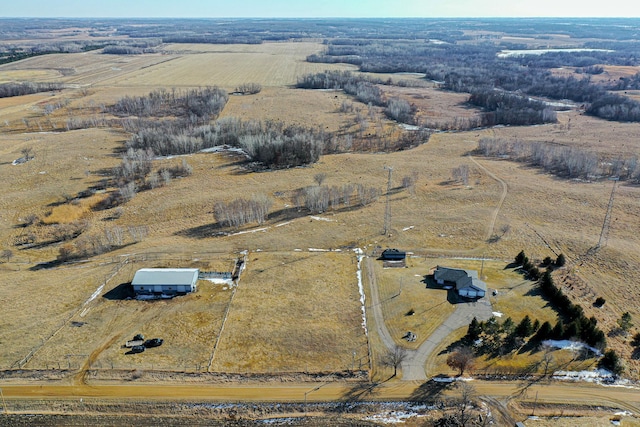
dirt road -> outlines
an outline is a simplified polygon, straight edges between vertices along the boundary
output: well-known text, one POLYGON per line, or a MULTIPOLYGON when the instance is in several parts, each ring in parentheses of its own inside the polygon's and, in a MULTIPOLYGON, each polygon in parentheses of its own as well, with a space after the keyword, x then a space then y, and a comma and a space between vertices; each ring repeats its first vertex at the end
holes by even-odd
MULTIPOLYGON (((301 383, 196 385, 144 384, 104 385, 0 384, 9 413, 15 401, 50 399, 78 399, 82 398, 186 401, 253 402, 311 402, 356 400, 365 401, 407 400, 422 401, 434 396, 422 392, 430 382, 389 381, 365 388, 361 383, 351 384, 344 382, 328 383, 301 383)), ((564 383, 558 382, 527 384, 514 381, 488 381, 474 380, 472 384, 478 396, 489 396, 502 400, 514 399, 531 402, 537 397, 538 404, 560 404, 591 405, 629 411, 635 414, 640 413, 640 391, 635 388, 609 387, 585 383, 564 383)), ((452 396, 459 392, 448 385, 443 388, 443 394, 452 396)))

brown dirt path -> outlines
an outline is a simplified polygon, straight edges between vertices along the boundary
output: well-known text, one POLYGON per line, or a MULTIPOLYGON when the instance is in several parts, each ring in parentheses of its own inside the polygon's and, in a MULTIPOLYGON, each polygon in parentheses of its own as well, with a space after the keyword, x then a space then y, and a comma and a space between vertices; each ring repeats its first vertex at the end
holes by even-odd
MULTIPOLYGON (((209 400, 227 402, 303 402, 306 394, 307 401, 340 401, 352 395, 352 390, 363 387, 361 383, 336 382, 332 383, 271 383, 198 385, 144 384, 102 385, 97 384, 81 385, 23 384, 0 385, 10 413, 13 400, 70 399, 79 398, 118 399, 128 398, 171 401, 190 400, 209 400)), ((560 382, 538 383, 527 387, 526 392, 522 394, 522 383, 517 381, 488 381, 476 380, 472 382, 478 396, 488 396, 501 401, 512 399, 529 402, 533 402, 536 395, 538 404, 561 404, 590 405, 608 407, 640 413, 640 393, 637 388, 609 387, 586 383, 560 382)), ((368 392, 358 395, 358 399, 379 401, 419 399, 421 382, 389 381, 370 388, 368 392)), ((455 396, 457 392, 454 387, 445 391, 446 395, 455 396)))

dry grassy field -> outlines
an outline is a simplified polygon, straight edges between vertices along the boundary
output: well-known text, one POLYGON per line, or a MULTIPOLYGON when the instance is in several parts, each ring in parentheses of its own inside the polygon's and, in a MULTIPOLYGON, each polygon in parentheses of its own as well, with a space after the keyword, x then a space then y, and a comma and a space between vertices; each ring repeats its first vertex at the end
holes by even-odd
POLYGON ((326 372, 368 369, 368 350, 360 305, 356 275, 356 265, 355 254, 347 252, 306 252, 252 252, 249 257, 247 270, 240 283, 230 309, 225 330, 216 353, 211 370, 219 372, 247 373, 262 372, 326 372))
MULTIPOLYGON (((80 263, 41 269, 37 263, 54 261, 62 244, 53 243, 35 247, 14 246, 28 232, 45 241, 51 225, 20 226, 29 215, 60 215, 66 199, 101 182, 120 161, 117 151, 128 136, 118 130, 92 129, 48 134, 43 104, 69 98, 69 108, 54 112, 51 120, 63 121, 71 114, 94 114, 98 105, 112 102, 126 94, 143 94, 157 88, 217 85, 231 91, 239 84, 256 81, 264 87, 258 95, 232 96, 222 116, 277 120, 340 132, 353 125, 353 115, 338 112, 344 93, 291 89, 300 74, 328 69, 354 69, 345 65, 309 64, 304 57, 322 49, 322 44, 304 42, 242 46, 168 45, 162 54, 117 56, 94 53, 42 56, 0 66, 0 81, 59 81, 75 86, 60 92, 0 100, 0 181, 4 182, 0 204, 0 246, 13 251, 13 258, 1 262, 0 368, 8 369, 29 355, 25 368, 48 368, 72 364, 96 368, 206 370, 217 372, 284 372, 346 370, 367 365, 367 339, 362 329, 353 246, 371 253, 377 248, 396 247, 416 253, 405 270, 376 270, 385 317, 396 342, 409 329, 424 338, 453 310, 439 290, 425 289, 421 279, 443 257, 485 257, 496 261, 487 271, 489 286, 500 290, 494 308, 517 321, 527 314, 543 321, 554 317, 542 299, 525 295, 532 285, 499 268, 523 249, 535 260, 563 253, 568 257, 567 267, 555 273, 558 284, 609 332, 625 310, 640 320, 640 302, 635 284, 640 280, 640 189, 622 183, 617 190, 607 245, 592 256, 584 256, 598 241, 613 183, 567 181, 515 162, 470 156, 482 136, 549 142, 619 155, 638 154, 637 125, 607 122, 574 112, 560 113, 557 124, 434 134, 427 143, 410 150, 391 153, 351 153, 327 155, 311 167, 251 173, 237 154, 205 153, 156 161, 154 166, 179 164, 185 158, 193 168, 193 174, 160 188, 139 193, 115 217, 112 211, 75 210, 79 219, 88 221, 87 234, 101 235, 108 227, 148 226, 148 236, 108 254, 80 263), (126 255, 152 253, 181 254, 182 264, 193 264, 198 253, 215 252, 233 256, 243 250, 250 251, 248 266, 232 299, 232 290, 204 282, 196 294, 168 301, 146 302, 103 299, 103 293, 131 279, 134 267, 156 267, 155 261, 127 265, 108 281, 100 296, 83 306, 126 255), (295 190, 314 184, 314 174, 326 174, 325 185, 364 184, 386 189, 387 166, 393 167, 391 233, 383 235, 385 197, 370 205, 310 216, 301 213, 285 216, 295 190), (273 197, 272 215, 265 224, 219 235, 212 212, 215 202, 261 193, 273 197), (167 345, 139 355, 124 356, 122 341, 137 332, 165 337, 167 345), (451 181, 451 169, 461 165, 471 168, 468 186, 451 181), (418 174, 415 192, 399 188, 403 176, 418 174), (23 165, 11 165, 30 146, 36 157, 23 165), (597 295, 608 301, 600 310, 591 306, 597 295), (312 252, 308 249, 344 249, 340 252, 312 252), (417 315, 403 316, 412 307, 417 315)), ((427 87, 395 89, 388 94, 414 101, 423 117, 445 118, 474 113, 460 105, 464 97, 427 87)), ((627 374, 637 379, 640 365, 632 358, 628 338, 611 338, 608 343, 627 359, 627 374)), ((442 356, 430 362, 433 372, 448 371, 442 356)), ((539 355, 509 362, 510 366, 524 366, 539 355)))

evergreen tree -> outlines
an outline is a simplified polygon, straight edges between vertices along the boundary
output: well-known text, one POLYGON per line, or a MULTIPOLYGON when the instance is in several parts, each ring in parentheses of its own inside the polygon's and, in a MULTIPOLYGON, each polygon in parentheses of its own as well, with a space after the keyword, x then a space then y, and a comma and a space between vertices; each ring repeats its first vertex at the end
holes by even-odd
POLYGON ((560 254, 559 254, 555 262, 555 264, 557 267, 561 267, 565 265, 566 261, 565 257, 562 253, 560 254))
POLYGON ((532 333, 537 331, 540 327, 540 321, 537 319, 534 320, 532 327, 532 333))
POLYGON ((522 320, 516 327, 514 331, 514 333, 516 336, 524 338, 530 336, 533 332, 533 327, 530 319, 528 315, 526 315, 522 320))
POLYGON ((622 314, 621 318, 617 320, 617 322, 620 328, 621 329, 626 332, 633 326, 632 319, 632 317, 629 312, 626 312, 622 314))
POLYGON ((545 321, 539 328, 536 333, 532 339, 537 342, 540 342, 545 340, 551 337, 552 331, 553 329, 551 325, 548 321, 545 321))
POLYGON ((603 356, 598 363, 599 367, 607 370, 617 375, 622 374, 623 369, 618 356, 616 352, 610 349, 605 352, 603 356))
POLYGON ((563 338, 565 330, 564 322, 560 319, 559 319, 553 328, 551 335, 552 338, 558 340, 563 338))
POLYGON ((470 323, 468 327, 468 330, 466 335, 465 338, 468 342, 472 343, 479 339, 480 336, 482 332, 482 326, 477 320, 475 316, 470 323))

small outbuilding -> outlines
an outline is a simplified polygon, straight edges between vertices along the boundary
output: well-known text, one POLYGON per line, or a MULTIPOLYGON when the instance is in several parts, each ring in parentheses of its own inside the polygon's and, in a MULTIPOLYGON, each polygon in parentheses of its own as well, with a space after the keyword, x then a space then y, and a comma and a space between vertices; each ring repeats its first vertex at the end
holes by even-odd
POLYGON ((405 260, 406 256, 406 252, 398 250, 399 249, 385 249, 382 253, 380 258, 382 259, 380 260, 391 261, 401 261, 405 260))
POLYGON ((454 287, 459 296, 470 298, 481 298, 485 296, 487 291, 487 287, 486 283, 479 279, 477 271, 473 270, 468 270, 437 266, 433 277, 437 284, 446 286, 448 284, 454 287))
POLYGON ((136 295, 173 295, 184 294, 196 291, 197 282, 199 274, 199 269, 195 268, 143 268, 136 272, 131 283, 133 290, 136 295))

